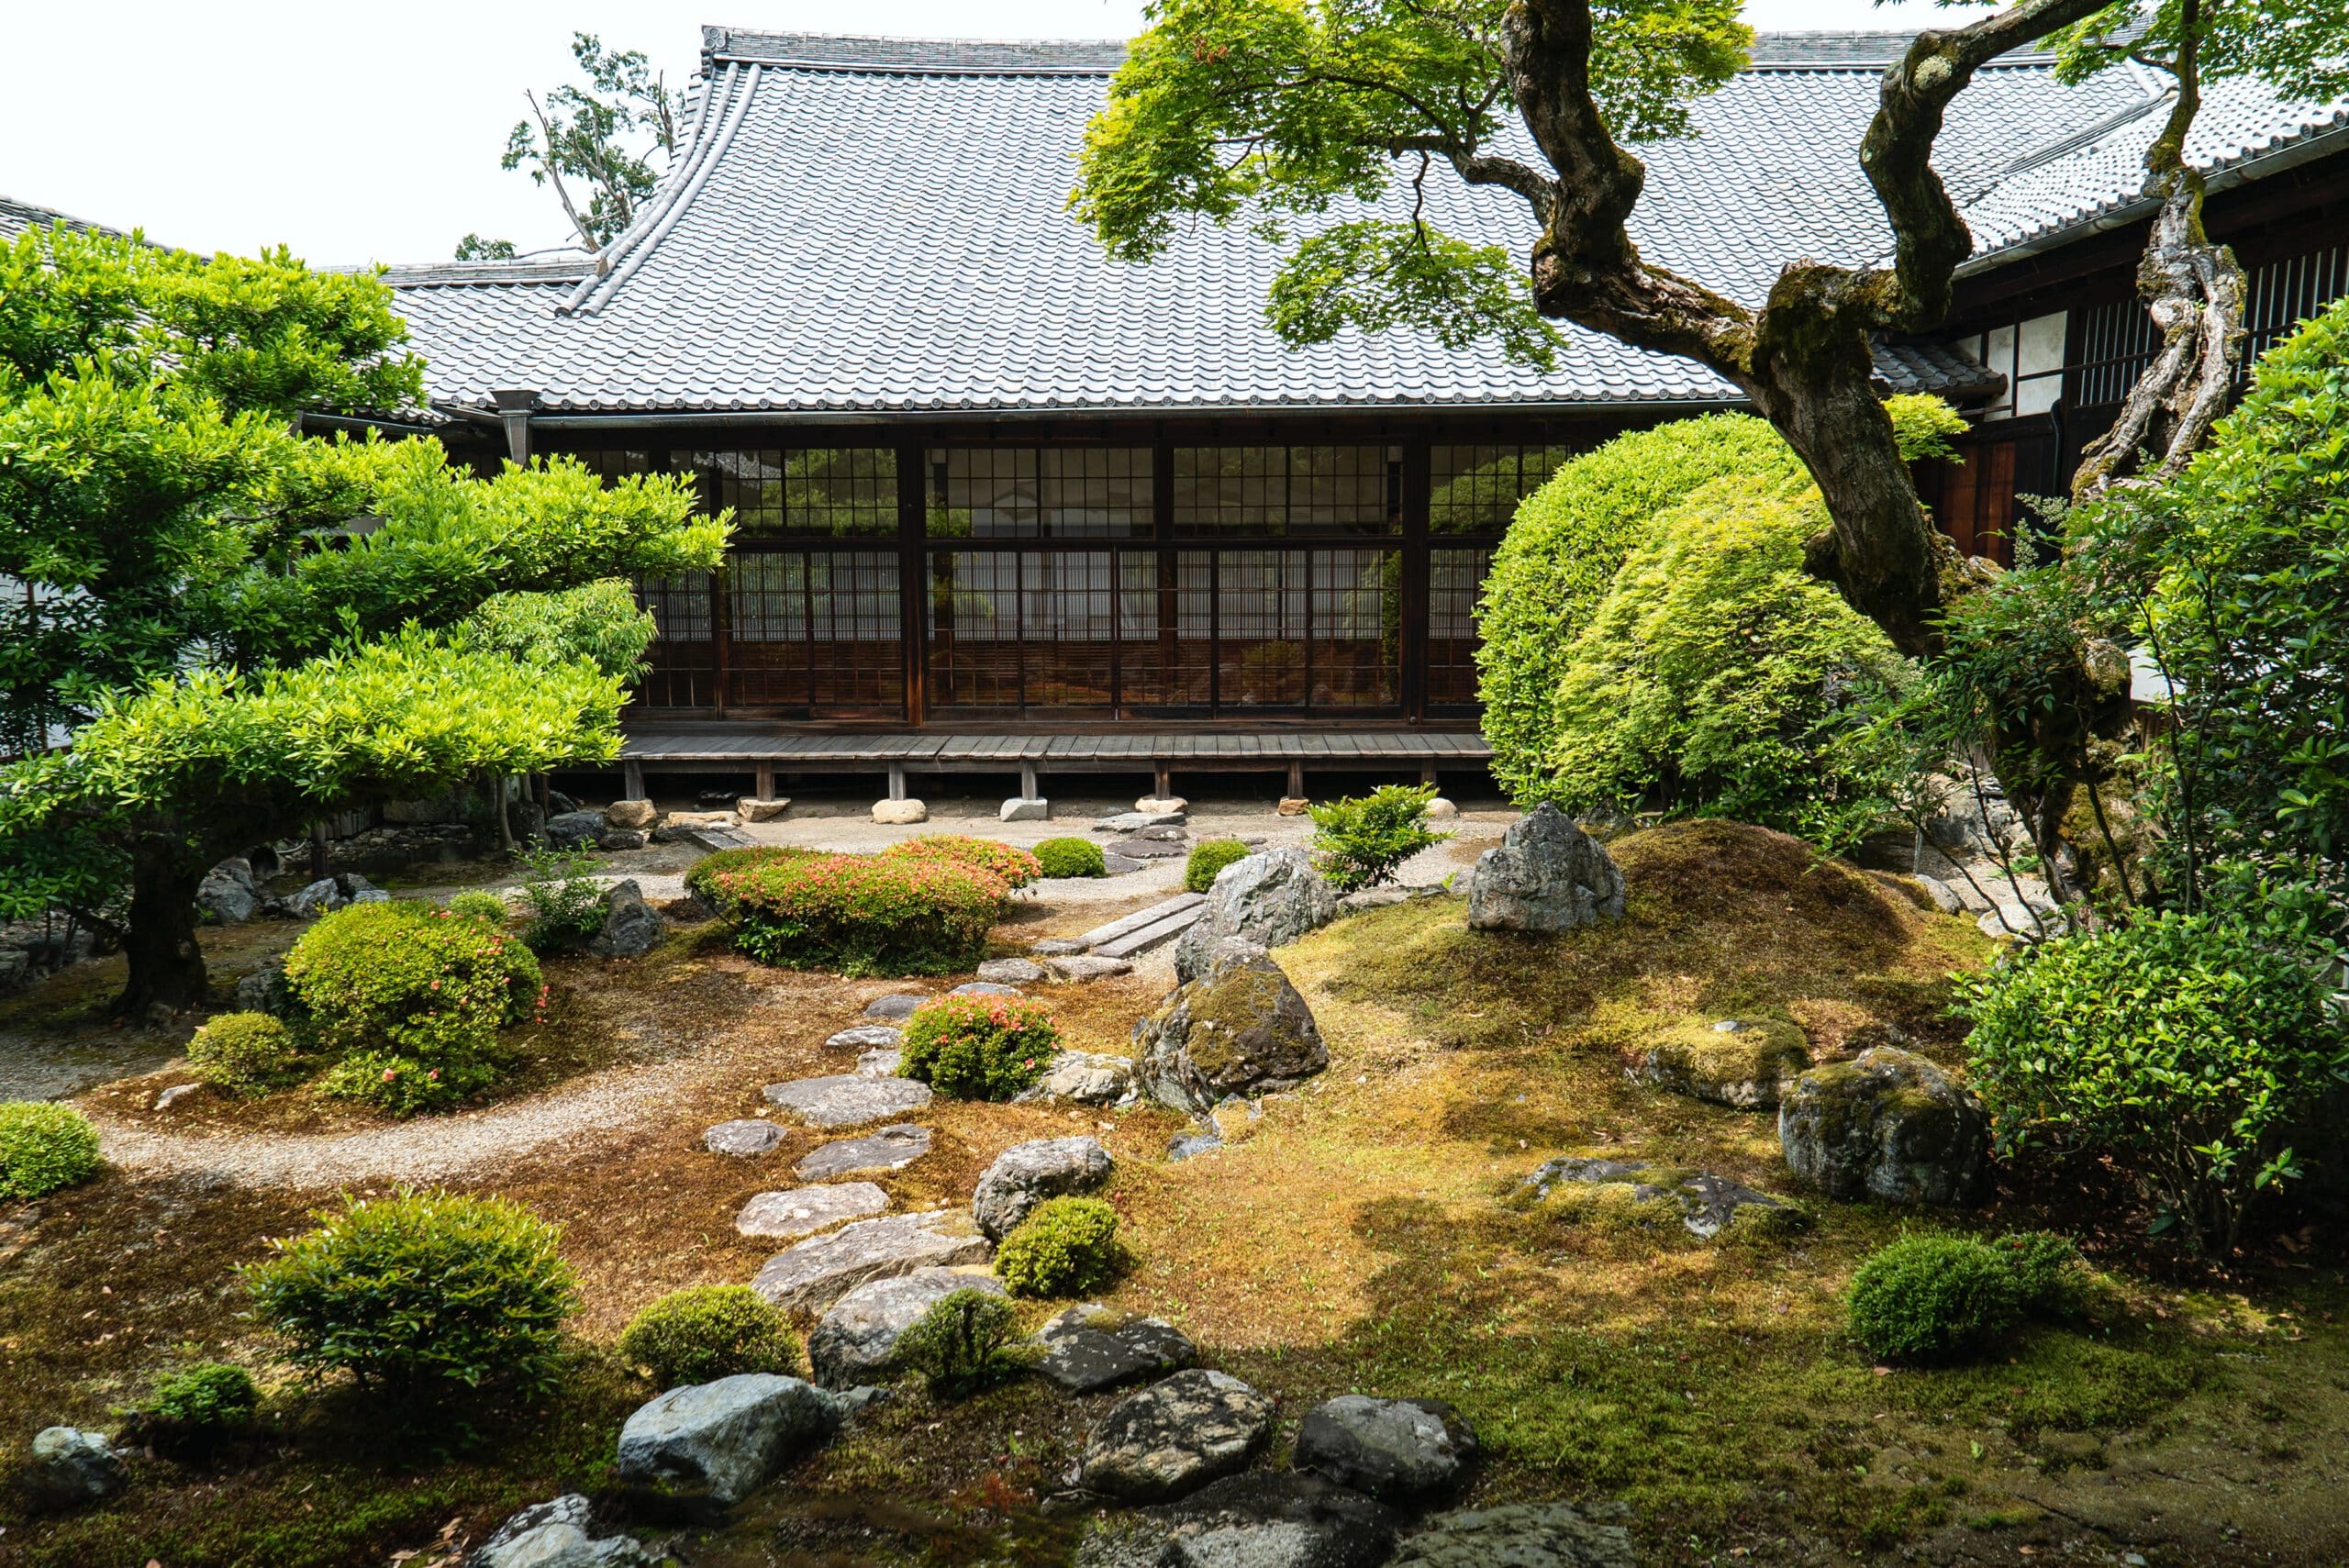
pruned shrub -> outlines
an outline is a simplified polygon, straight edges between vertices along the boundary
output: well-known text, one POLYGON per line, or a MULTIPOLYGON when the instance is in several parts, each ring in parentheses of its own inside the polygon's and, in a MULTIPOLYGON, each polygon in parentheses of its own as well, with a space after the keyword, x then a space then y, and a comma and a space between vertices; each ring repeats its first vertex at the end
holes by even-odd
POLYGON ((251 1375, 241 1367, 221 1362, 203 1362, 162 1377, 157 1383, 144 1411, 187 1432, 221 1431, 242 1427, 252 1419, 260 1405, 260 1392, 251 1375))
POLYGON ((1017 1330, 1016 1310, 999 1296, 974 1288, 955 1290, 940 1298, 899 1338, 897 1353, 903 1363, 921 1376, 933 1397, 956 1397, 972 1393, 1018 1373, 1027 1363, 1011 1344, 1017 1330))
POLYGON ((990 874, 945 858, 837 855, 770 862, 716 877, 736 947, 761 962, 788 967, 835 969, 849 974, 944 973, 969 967, 982 955, 988 930, 1000 911, 1005 884, 990 874))
POLYGON ((519 889, 529 914, 521 937, 534 953, 548 955, 573 951, 585 946, 601 929, 605 916, 606 889, 594 873, 595 858, 584 850, 538 849, 523 853, 529 871, 519 889))
POLYGON ((1186 862, 1184 883, 1186 891, 1200 894, 1209 891, 1221 870, 1252 853, 1250 847, 1237 840, 1206 840, 1194 846, 1186 862))
POLYGON ((215 1016, 196 1030, 185 1051, 191 1063, 204 1081, 241 1095, 257 1096, 302 1078, 308 1069, 303 1040, 280 1018, 263 1012, 239 1012, 215 1016))
POLYGON ((1087 878, 1105 876, 1107 870, 1104 853, 1098 845, 1088 840, 1073 837, 1063 837, 1044 840, 1035 846, 1033 852, 1044 876, 1050 878, 1087 878))
POLYGON ((1342 894, 1387 881, 1407 859, 1450 838, 1427 827, 1427 808, 1437 794, 1434 785, 1386 785, 1369 795, 1308 807, 1317 828, 1313 841, 1324 876, 1342 894))
POLYGON ((459 893, 450 899, 448 906, 451 914, 462 917, 480 920, 494 926, 503 927, 508 917, 508 907, 504 898, 494 893, 477 890, 459 893))
POLYGON ((447 1053, 479 1051, 493 1042, 499 1028, 530 1018, 541 998, 542 980, 537 961, 521 942, 505 932, 417 902, 386 902, 352 906, 324 917, 294 944, 286 963, 287 984, 305 1008, 320 1046, 338 1052, 375 1049, 429 1061, 447 1053))
POLYGON ((696 1385, 740 1373, 795 1373, 799 1367, 799 1345, 781 1310, 748 1285, 696 1285, 674 1291, 643 1308, 628 1325, 618 1342, 620 1354, 629 1363, 646 1368, 662 1388, 696 1385))
POLYGON ((2233 1248, 2246 1207, 2258 1192, 2299 1173, 2292 1140, 2349 1074, 2349 1033, 2333 994, 2341 954, 2320 923, 2319 898, 2266 886, 2204 914, 2143 914, 2129 923, 2061 938, 2019 951, 1962 986, 1956 1010, 1972 1020, 1969 1081, 1983 1098, 2005 1149, 2044 1143, 2105 1157, 2130 1173, 2162 1211, 2161 1225, 2180 1224, 2204 1248, 2221 1254, 2233 1248))
POLYGON ((449 1110, 496 1083, 500 1070, 493 1059, 466 1051, 449 1051, 430 1060, 394 1052, 363 1051, 350 1053, 322 1073, 317 1087, 332 1097, 357 1101, 398 1118, 449 1110))
POLYGON ((963 866, 996 878, 1008 890, 1028 885, 1044 874, 1036 854, 1000 841, 966 835, 925 835, 894 843, 880 852, 885 858, 941 862, 963 866))
POLYGON ((703 857, 685 872, 682 881, 687 892, 703 899, 716 912, 725 916, 731 908, 731 897, 719 884, 722 877, 755 867, 782 862, 820 858, 820 851, 795 846, 770 846, 761 845, 714 851, 703 857))
POLYGON ((1033 1084, 1044 1074, 1060 1044, 1060 1032, 1044 1005, 1026 998, 996 995, 948 995, 932 999, 918 1006, 904 1025, 900 1074, 929 1084, 938 1093, 960 1099, 1007 1100, 1033 1084))
POLYGON ((1066 1296, 1090 1292, 1111 1281, 1124 1265, 1125 1251, 1119 1239, 1116 1210, 1103 1199, 1065 1195, 1040 1204, 999 1245, 994 1265, 996 1275, 1013 1294, 1024 1296, 1066 1296))
POLYGON ((77 1109, 48 1100, 0 1102, 0 1199, 33 1199, 90 1179, 100 1168, 99 1140, 94 1128, 77 1109))
POLYGON ((373 1200, 346 1196, 340 1208, 317 1212, 317 1228, 299 1237, 272 1241, 273 1257, 242 1272, 260 1319, 292 1342, 291 1360, 315 1372, 347 1371, 363 1386, 403 1399, 435 1396, 497 1383, 541 1392, 554 1381, 562 1321, 578 1305, 573 1274, 559 1254, 560 1230, 509 1199, 403 1192, 373 1200))
POLYGON ((2047 1232, 2019 1233, 1987 1243, 1968 1237, 1907 1236, 1871 1253, 1855 1273, 1848 1298, 1848 1322, 1853 1337, 1881 1360, 1917 1365, 1947 1363, 1974 1354, 2027 1318, 2062 1310, 2077 1251, 2068 1239, 2047 1232))

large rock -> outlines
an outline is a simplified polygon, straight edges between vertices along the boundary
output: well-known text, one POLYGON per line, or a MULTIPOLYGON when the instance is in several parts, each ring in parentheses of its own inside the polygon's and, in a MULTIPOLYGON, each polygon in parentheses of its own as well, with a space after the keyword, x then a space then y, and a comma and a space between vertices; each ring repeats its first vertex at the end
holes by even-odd
POLYGON ((282 954, 237 982, 234 994, 237 1010, 265 1013, 281 1018, 290 1017, 295 1006, 285 975, 284 959, 282 954))
POLYGON ((618 801, 607 807, 603 815, 606 822, 610 828, 624 829, 649 829, 654 826, 659 817, 657 808, 650 799, 634 798, 618 801))
POLYGON ((902 1045, 902 1030, 896 1027, 884 1024, 856 1026, 836 1032, 825 1040, 827 1048, 862 1051, 873 1050, 896 1049, 902 1045))
POLYGON ((1576 1218, 1611 1216, 1630 1223, 1660 1215, 1679 1218, 1686 1230, 1701 1240, 1711 1240, 1737 1223, 1754 1229, 1798 1227, 1807 1218, 1800 1210, 1780 1199, 1707 1172, 1679 1170, 1601 1159, 1562 1157, 1543 1162, 1520 1184, 1517 1200, 1530 1207, 1544 1205, 1576 1218))
POLYGON ((932 1145, 932 1133, 928 1128, 914 1124, 895 1124, 856 1139, 839 1140, 820 1146, 798 1161, 794 1173, 804 1182, 828 1181, 860 1173, 899 1169, 928 1154, 932 1145))
POLYGON ((20 1481, 28 1500, 38 1508, 62 1510, 95 1504, 121 1491, 128 1480, 122 1463, 103 1434, 61 1425, 46 1428, 36 1435, 20 1481))
POLYGON ((903 1020, 931 998, 922 994, 896 993, 875 998, 864 1007, 864 1016, 884 1020, 903 1020))
POLYGON ((1270 1434, 1274 1411, 1272 1401, 1241 1381, 1220 1372, 1196 1369, 1177 1373, 1119 1400, 1093 1429, 1080 1462, 1079 1481, 1088 1490, 1130 1502, 1163 1502, 1190 1493, 1217 1478, 1243 1469, 1270 1434))
POLYGON ((1394 1568, 1636 1568, 1628 1530, 1619 1522, 1602 1522, 1625 1517, 1620 1507, 1578 1507, 1565 1503, 1545 1503, 1457 1511, 1434 1517, 1420 1532, 1408 1538, 1390 1562, 1394 1568))
POLYGON ((1015 1103, 1058 1099, 1085 1104, 1108 1105, 1124 1098, 1131 1090, 1133 1064, 1129 1058, 1074 1051, 1063 1051, 1053 1057, 1043 1078, 1015 1097, 1015 1103))
POLYGON ((908 798, 893 800, 885 799, 875 802, 872 808, 871 818, 874 823, 881 825, 912 825, 926 822, 928 816, 926 805, 918 799, 908 798))
POLYGON ((1929 1060, 1895 1047, 1878 1047, 1845 1062, 1832 1063, 1804 1073, 1780 1104, 1779 1132, 1788 1168, 1798 1177, 1840 1200, 1876 1199, 1896 1204, 1962 1205, 1978 1200, 1987 1186, 1990 1163, 1988 1122, 1974 1096, 1929 1060))
POLYGON ((770 1121, 759 1118, 739 1118, 715 1125, 704 1132, 704 1146, 710 1152, 739 1157, 754 1157, 770 1151, 782 1143, 787 1136, 784 1129, 770 1121))
POLYGON ((827 1129, 859 1125, 927 1107, 933 1096, 928 1085, 907 1079, 874 1079, 852 1073, 829 1075, 768 1085, 763 1094, 770 1102, 789 1110, 811 1125, 827 1129))
POLYGON ((1653 1085, 1695 1098, 1742 1109, 1771 1109, 1779 1104, 1783 1091, 1811 1062, 1805 1037, 1800 1029, 1782 1019, 1749 1017, 1674 1029, 1654 1043, 1642 1060, 1642 1077, 1653 1085))
POLYGON ((651 1568, 667 1559, 649 1551, 631 1537, 617 1536, 598 1540, 591 1537, 591 1502, 584 1495, 570 1494, 524 1509, 508 1518, 482 1546, 465 1559, 465 1568, 651 1568))
POLYGON ((742 1236, 770 1239, 794 1239, 816 1233, 843 1222, 884 1213, 888 1209, 888 1197, 880 1187, 868 1182, 848 1182, 758 1193, 749 1199, 736 1216, 735 1228, 742 1236))
POLYGON ((843 1410, 836 1397, 797 1378, 749 1373, 668 1391, 638 1409, 625 1423, 618 1440, 617 1473, 622 1481, 672 1494, 704 1496, 726 1506, 737 1503, 769 1478, 786 1459, 829 1437, 841 1424, 843 1410))
POLYGON ((1623 916, 1625 885, 1621 872, 1602 846, 1553 805, 1543 801, 1508 829, 1500 845, 1480 855, 1471 873, 1467 925, 1474 929, 1561 931, 1623 916))
POLYGON ((208 871, 199 885, 195 901, 198 908, 222 923, 239 924, 250 920, 261 909, 262 898, 256 885, 250 862, 240 855, 222 861, 208 871))
POLYGON ((1190 982, 1208 971, 1216 944, 1224 938, 1239 938, 1270 950, 1295 941, 1335 918, 1338 895, 1316 868, 1308 851, 1286 846, 1259 851, 1233 862, 1218 874, 1197 920, 1176 943, 1175 966, 1179 980, 1190 982))
POLYGON ((854 1288, 873 1280, 897 1276, 925 1268, 946 1268, 990 1261, 994 1248, 963 1214, 948 1211, 930 1211, 857 1221, 834 1231, 804 1240, 769 1260, 752 1281, 752 1287, 782 1309, 809 1315, 820 1314, 854 1288))
POLYGON ((1450 1404, 1439 1400, 1379 1398, 1349 1394, 1327 1401, 1306 1415, 1296 1440, 1294 1463, 1297 1469, 1315 1471, 1336 1484, 1385 1498, 1408 1497, 1440 1490, 1455 1483, 1478 1448, 1472 1429, 1450 1404))
POLYGON ((979 981, 1016 986, 1037 983, 1044 979, 1047 973, 1043 966, 1030 959, 1014 957, 990 960, 980 962, 975 972, 979 981))
POLYGON ((984 1234, 997 1240, 1020 1223, 1036 1207, 1051 1198, 1095 1191, 1107 1182, 1113 1169, 1112 1159, 1097 1140, 1090 1136, 1027 1141, 1005 1150, 979 1178, 973 1200, 973 1217, 984 1234))
POLYGON ((638 883, 631 879, 616 884, 605 894, 603 921, 587 951, 597 957, 637 957, 648 952, 660 941, 662 932, 661 918, 644 898, 638 883))
POLYGON ((1270 958, 1258 955, 1224 962, 1175 990, 1157 1010, 1136 1025, 1133 1036, 1140 1049, 1136 1071, 1143 1090, 1164 1103, 1204 1118, 1223 1098, 1287 1089, 1328 1066, 1328 1051, 1304 998, 1270 958))
POLYGON ((1397 1518, 1387 1507, 1314 1474, 1262 1473, 1228 1476, 1179 1501, 1103 1519, 1077 1551, 1076 1568, 1375 1568, 1387 1561, 1395 1547, 1397 1518))
POLYGON ((874 1382, 896 1369, 901 1338, 937 1301, 958 1290, 975 1289, 1000 1296, 1005 1288, 990 1275, 944 1268, 923 1268, 906 1274, 868 1282, 845 1294, 827 1310, 807 1340, 814 1380, 827 1387, 841 1388, 874 1382))
POLYGON ((737 799, 736 813, 740 821, 747 823, 760 823, 782 819, 786 815, 791 805, 791 799, 783 797, 766 798, 746 796, 737 799))
POLYGON ((297 918, 315 918, 345 906, 350 901, 334 877, 326 877, 310 883, 285 900, 287 913, 297 918))
POLYGON ((1179 1329, 1161 1319, 1123 1314, 1097 1303, 1070 1308, 1047 1323, 1030 1341, 1043 1351, 1035 1370, 1066 1393, 1082 1396, 1192 1367, 1197 1359, 1196 1346, 1179 1329))
POLYGON ((547 819, 541 830, 546 841, 555 849, 580 849, 595 845, 607 827, 605 813, 590 810, 575 810, 555 814, 547 819))

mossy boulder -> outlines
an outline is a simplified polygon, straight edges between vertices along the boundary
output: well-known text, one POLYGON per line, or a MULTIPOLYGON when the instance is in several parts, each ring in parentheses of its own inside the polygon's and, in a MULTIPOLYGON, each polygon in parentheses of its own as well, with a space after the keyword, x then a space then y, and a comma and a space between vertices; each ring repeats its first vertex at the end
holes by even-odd
POLYGON ((1228 939, 1239 939, 1267 950, 1291 943, 1330 922, 1337 916, 1337 895, 1303 848, 1283 847, 1246 855, 1218 873, 1199 918, 1178 941, 1174 956, 1177 977, 1185 982, 1197 981, 1216 966, 1219 948, 1228 939))
POLYGON ((1677 1222, 1691 1235, 1707 1241, 1733 1229, 1741 1238, 1798 1229, 1808 1218, 1798 1207, 1708 1172, 1642 1162, 1569 1156, 1550 1160, 1528 1175, 1508 1201, 1508 1206, 1571 1220, 1576 1224, 1630 1229, 1653 1229, 1677 1222))
POLYGON ((1805 1036, 1798 1027, 1781 1018, 1739 1018, 1681 1026, 1658 1038, 1646 1052, 1641 1073, 1647 1083, 1697 1099, 1749 1110, 1775 1108, 1784 1090, 1811 1062, 1805 1036))
POLYGON ((1279 967, 1260 952, 1232 957, 1175 990, 1155 1012, 1137 1024, 1138 1077, 1145 1092, 1166 1104, 1205 1118, 1224 1098, 1288 1088, 1327 1068, 1329 1054, 1308 1005, 1279 967))
POLYGON ((1920 1055, 1885 1046, 1802 1073, 1780 1102, 1780 1139, 1788 1167, 1797 1176, 1839 1200, 1873 1199, 1895 1204, 1953 1206, 1976 1202, 1987 1189, 1990 1167, 1989 1123, 1975 1097, 1941 1068, 1920 1055))

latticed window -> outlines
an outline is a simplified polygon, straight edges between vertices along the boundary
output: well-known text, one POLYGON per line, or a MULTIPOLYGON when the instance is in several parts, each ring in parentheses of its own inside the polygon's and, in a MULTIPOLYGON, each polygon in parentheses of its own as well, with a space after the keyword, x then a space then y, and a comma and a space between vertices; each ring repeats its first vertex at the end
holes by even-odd
POLYGON ((747 535, 845 538, 893 536, 898 528, 896 452, 886 448, 717 449, 679 455, 679 464, 701 473, 711 509, 731 508, 739 530, 747 535))
POLYGON ((940 450, 929 452, 929 534, 934 538, 1007 539, 1035 538, 1069 539, 1147 537, 1152 530, 1152 453, 1148 448, 981 448, 940 450))
POLYGON ((1430 530, 1433 533, 1479 533, 1505 531, 1522 499, 1547 482, 1572 453, 1565 447, 1500 444, 1437 446, 1431 449, 1430 530))
POLYGON ((1177 448, 1173 453, 1174 527, 1181 534, 1259 535, 1317 532, 1378 533, 1400 531, 1402 486, 1400 449, 1374 446, 1177 448))

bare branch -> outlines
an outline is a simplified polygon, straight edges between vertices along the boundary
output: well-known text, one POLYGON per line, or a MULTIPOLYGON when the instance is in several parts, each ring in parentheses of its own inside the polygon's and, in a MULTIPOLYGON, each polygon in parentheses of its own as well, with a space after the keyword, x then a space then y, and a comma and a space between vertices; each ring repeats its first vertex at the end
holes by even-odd
POLYGON ((526 90, 526 95, 540 127, 542 138, 541 168, 547 180, 551 183, 565 212, 590 254, 599 256, 603 248, 579 213, 568 194, 556 165, 556 141, 548 119, 533 92, 526 90))

